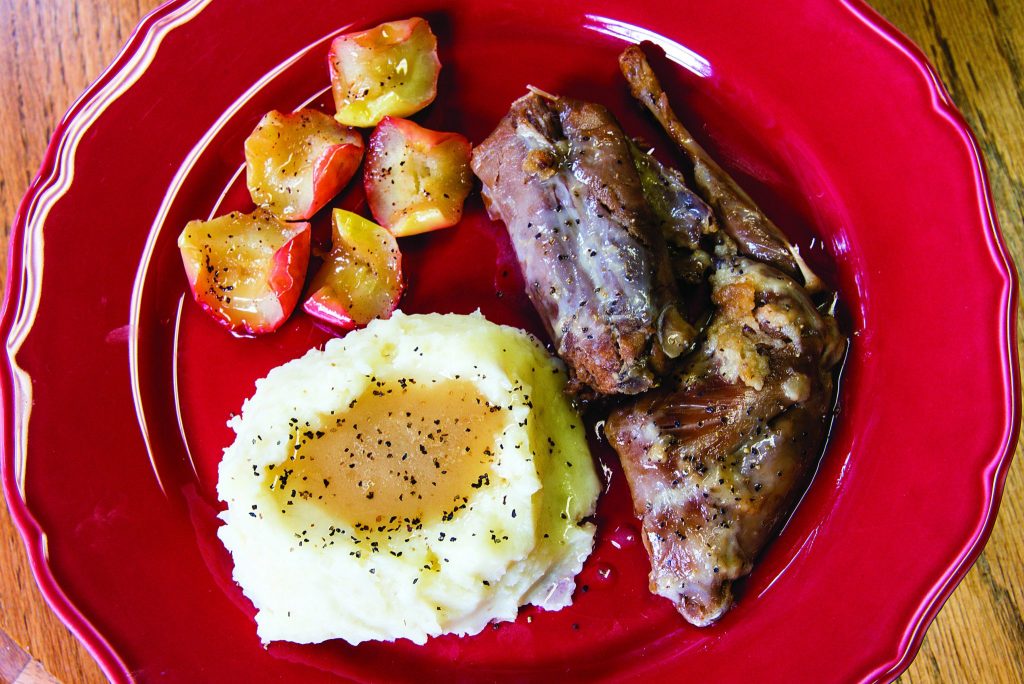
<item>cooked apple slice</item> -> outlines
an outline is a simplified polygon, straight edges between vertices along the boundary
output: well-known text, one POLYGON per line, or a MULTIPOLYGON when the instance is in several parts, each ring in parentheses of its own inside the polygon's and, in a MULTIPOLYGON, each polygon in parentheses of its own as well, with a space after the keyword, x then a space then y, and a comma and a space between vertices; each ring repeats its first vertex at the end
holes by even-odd
POLYGON ((403 288, 401 270, 401 255, 395 237, 382 227, 356 214, 340 209, 333 209, 333 226, 332 249, 324 258, 324 263, 314 277, 311 286, 312 295, 304 303, 304 311, 344 330, 364 326, 375 318, 388 318, 397 306, 403 288))
POLYGON ((304 282, 310 251, 310 225, 306 223, 286 223, 264 209, 250 214, 235 212, 207 221, 191 221, 177 239, 187 276, 195 299, 212 317, 235 333, 253 335, 275 331, 289 316, 296 304, 304 282))
POLYGON ((385 116, 409 116, 430 104, 435 99, 440 65, 437 55, 437 41, 427 22, 420 17, 386 23, 365 31, 341 35, 333 40, 329 55, 329 61, 337 121, 348 126, 373 127, 385 116))
POLYGON ((368 203, 375 220, 399 237, 452 226, 460 221, 464 202, 472 186, 470 163, 471 144, 463 135, 428 130, 406 119, 385 117, 371 135, 364 174, 364 182, 368 203))
POLYGON ((363 138, 358 131, 340 124, 327 114, 315 110, 305 109, 289 114, 273 111, 267 113, 245 142, 247 185, 254 202, 286 220, 308 219, 346 186, 358 169, 364 150, 363 138))

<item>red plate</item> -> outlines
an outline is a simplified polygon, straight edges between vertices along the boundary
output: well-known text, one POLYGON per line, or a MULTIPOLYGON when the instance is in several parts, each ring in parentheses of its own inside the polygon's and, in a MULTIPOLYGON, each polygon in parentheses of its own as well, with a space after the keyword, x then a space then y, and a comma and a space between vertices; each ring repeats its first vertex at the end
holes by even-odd
MULTIPOLYGON (((338 674, 357 679, 650 679, 692 671, 711 681, 880 680, 892 678, 909 664, 932 617, 977 556, 990 530, 1019 425, 1019 392, 1014 338, 1015 276, 997 229, 976 144, 921 54, 858 0, 692 1, 549 0, 543 3, 387 0, 319 3, 198 1, 176 0, 148 15, 115 62, 71 109, 60 125, 15 221, 2 326, 10 361, 3 367, 3 485, 45 596, 116 681, 334 681, 338 674), (705 631, 687 626, 666 602, 647 593, 647 557, 635 537, 624 482, 604 449, 597 450, 613 474, 600 508, 600 536, 573 606, 559 613, 526 612, 517 620, 471 638, 438 638, 421 647, 402 644, 259 645, 250 605, 230 579, 230 560, 216 539, 215 465, 231 436, 224 423, 269 369, 323 342, 330 335, 299 312, 278 334, 255 340, 233 339, 191 303, 174 239, 187 220, 245 206, 242 141, 266 110, 325 104, 327 44, 335 33, 417 14, 427 17, 440 37, 443 67, 438 101, 419 118, 425 125, 482 139, 526 85, 603 101, 636 133, 665 153, 670 146, 634 104, 617 74, 615 57, 627 41, 652 40, 668 55, 655 63, 684 119, 839 288, 852 344, 841 387, 838 420, 814 482, 791 521, 740 589, 737 608, 705 631)), ((401 241, 409 279, 406 311, 472 311, 537 331, 501 226, 487 220, 476 197, 459 228, 401 241)))

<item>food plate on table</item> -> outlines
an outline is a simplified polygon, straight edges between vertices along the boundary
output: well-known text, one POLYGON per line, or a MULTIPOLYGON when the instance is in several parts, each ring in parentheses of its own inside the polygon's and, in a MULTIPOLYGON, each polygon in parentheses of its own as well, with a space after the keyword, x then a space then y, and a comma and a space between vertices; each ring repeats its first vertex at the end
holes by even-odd
MULTIPOLYGON (((302 8, 265 0, 244 10, 208 0, 167 3, 144 20, 120 55, 63 119, 15 222, 3 325, 10 361, 4 372, 4 488, 45 596, 114 679, 389 680, 418 677, 474 679, 639 678, 689 671, 726 678, 877 680, 894 677, 910 662, 931 619, 980 551, 991 526, 1020 419, 1014 336, 1015 276, 995 225, 982 165, 972 138, 919 52, 862 4, 801 1, 765 8, 699 3, 687 8, 563 2, 511 8, 459 2, 302 8), (645 42, 679 119, 799 247, 803 259, 840 295, 836 318, 850 340, 827 447, 797 509, 735 590, 736 606, 709 627, 689 626, 669 602, 648 592, 649 564, 619 461, 588 422, 591 446, 606 485, 596 508, 596 546, 577 577, 573 604, 557 612, 530 608, 471 637, 439 636, 426 641, 262 645, 255 632, 253 607, 232 579, 232 560, 218 539, 217 467, 233 435, 226 423, 269 372, 339 334, 300 310, 269 336, 234 338, 192 302, 175 240, 188 220, 250 210, 242 143, 269 110, 331 109, 325 55, 334 36, 411 16, 425 17, 438 37, 441 72, 436 101, 413 118, 432 131, 457 131, 478 145, 527 87, 606 105, 629 133, 668 156, 671 144, 630 96, 615 59, 630 44, 645 42), (274 27, 274 40, 253 40, 252 26, 274 27)), ((544 337, 544 325, 527 300, 516 257, 500 222, 490 220, 475 188, 456 227, 401 238, 404 313, 470 313, 544 337)), ((361 192, 344 192, 334 206, 366 215, 361 192)))

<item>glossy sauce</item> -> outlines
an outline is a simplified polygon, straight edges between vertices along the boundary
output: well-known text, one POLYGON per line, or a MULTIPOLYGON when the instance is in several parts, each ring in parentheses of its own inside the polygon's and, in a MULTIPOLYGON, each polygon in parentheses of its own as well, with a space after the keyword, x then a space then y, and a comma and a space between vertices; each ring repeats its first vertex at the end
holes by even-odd
POLYGON ((486 402, 473 383, 465 380, 419 381, 404 379, 372 381, 369 391, 331 415, 324 416, 320 425, 295 424, 293 454, 282 464, 268 467, 266 482, 283 510, 312 503, 320 507, 326 515, 365 533, 414 528, 449 516, 466 505, 473 492, 489 484, 496 438, 506 422, 505 411, 486 402))

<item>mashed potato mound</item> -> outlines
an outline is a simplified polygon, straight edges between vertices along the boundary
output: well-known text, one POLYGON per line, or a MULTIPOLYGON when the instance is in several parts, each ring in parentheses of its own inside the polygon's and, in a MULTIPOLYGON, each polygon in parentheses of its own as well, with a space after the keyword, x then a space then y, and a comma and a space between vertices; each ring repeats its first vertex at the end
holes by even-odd
POLYGON ((593 514, 600 486, 579 419, 564 397, 565 374, 561 364, 524 331, 494 324, 479 315, 396 315, 272 370, 229 424, 237 434, 219 466, 218 494, 227 506, 219 536, 234 558, 234 578, 257 609, 257 628, 261 640, 312 643, 340 637, 350 643, 405 638, 422 644, 429 635, 477 633, 492 621, 514 620, 521 605, 534 604, 553 611, 570 604, 576 576, 593 546, 594 525, 584 519, 593 514))

